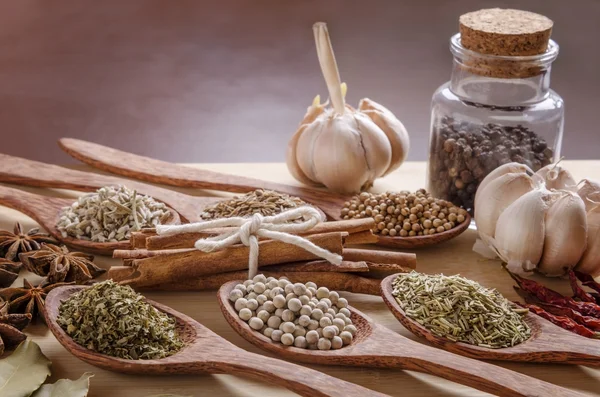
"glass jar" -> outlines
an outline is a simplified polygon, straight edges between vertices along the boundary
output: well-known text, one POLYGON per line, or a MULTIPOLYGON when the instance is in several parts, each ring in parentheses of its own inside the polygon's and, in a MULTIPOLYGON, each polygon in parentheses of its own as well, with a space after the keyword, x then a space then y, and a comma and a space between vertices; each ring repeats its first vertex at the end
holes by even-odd
POLYGON ((557 44, 551 40, 545 53, 531 56, 499 56, 482 54, 466 49, 461 44, 459 33, 451 37, 450 48, 454 58, 451 80, 437 89, 432 98, 430 148, 428 166, 428 188, 434 196, 450 201, 473 213, 474 199, 477 187, 486 175, 500 165, 513 161, 525 164, 536 171, 559 158, 564 122, 564 110, 563 101, 559 95, 549 88, 551 64, 557 57, 559 49, 557 44))

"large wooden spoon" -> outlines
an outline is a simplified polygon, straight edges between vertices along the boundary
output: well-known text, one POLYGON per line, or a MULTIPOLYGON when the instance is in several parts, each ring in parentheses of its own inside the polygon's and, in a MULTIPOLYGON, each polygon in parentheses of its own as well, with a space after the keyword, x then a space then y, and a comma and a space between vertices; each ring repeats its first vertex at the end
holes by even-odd
POLYGON ((375 323, 360 311, 350 307, 352 319, 358 330, 352 344, 338 350, 318 351, 285 346, 250 328, 248 324, 239 318, 235 309, 228 298, 231 291, 240 281, 232 281, 223 285, 218 293, 220 307, 226 319, 233 329, 248 341, 261 348, 286 359, 308 363, 389 368, 393 367, 427 373, 484 391, 503 396, 535 396, 546 397, 550 396, 583 395, 500 367, 456 355, 415 342, 375 323))
POLYGON ((462 343, 453 342, 445 338, 434 335, 426 328, 406 315, 392 294, 393 288, 392 284, 398 273, 387 277, 381 281, 381 294, 386 304, 397 319, 401 322, 403 326, 416 335, 424 338, 436 346, 446 350, 470 357, 481 359, 572 364, 594 366, 600 366, 600 340, 594 340, 579 336, 567 331, 532 313, 527 314, 525 320, 532 329, 532 335, 528 340, 513 347, 493 349, 462 343))
MULTIPOLYGON (((71 205, 75 199, 70 199, 51 197, 39 195, 0 185, 0 205, 15 209, 32 218, 51 235, 57 240, 72 248, 86 252, 103 255, 110 255, 115 249, 128 249, 130 245, 129 240, 102 243, 89 241, 70 237, 63 237, 61 233, 56 226, 62 208, 71 205)), ((177 212, 170 208, 170 216, 164 224, 177 224, 181 222, 177 212)))
MULTIPOLYGON (((341 220, 340 212, 344 204, 350 198, 319 189, 293 186, 188 167, 133 154, 86 141, 69 138, 63 138, 59 140, 60 147, 73 157, 95 168, 121 175, 145 181, 181 187, 187 187, 243 193, 259 188, 273 190, 299 197, 321 209, 330 219, 341 220)), ((409 249, 430 246, 452 239, 466 230, 470 223, 470 216, 465 221, 457 227, 441 233, 427 236, 399 237, 379 236, 378 245, 409 249)))
POLYGON ((214 373, 225 373, 244 376, 266 382, 278 384, 304 396, 346 396, 361 397, 385 395, 302 366, 248 352, 234 345, 191 318, 168 307, 147 299, 154 307, 176 319, 178 331, 185 344, 184 348, 176 354, 162 359, 150 360, 128 360, 99 354, 77 344, 56 322, 58 316, 60 304, 72 294, 86 287, 78 286, 66 286, 54 289, 48 295, 45 302, 45 313, 49 329, 66 349, 78 358, 90 364, 107 370, 121 373, 151 375, 172 375, 214 373))

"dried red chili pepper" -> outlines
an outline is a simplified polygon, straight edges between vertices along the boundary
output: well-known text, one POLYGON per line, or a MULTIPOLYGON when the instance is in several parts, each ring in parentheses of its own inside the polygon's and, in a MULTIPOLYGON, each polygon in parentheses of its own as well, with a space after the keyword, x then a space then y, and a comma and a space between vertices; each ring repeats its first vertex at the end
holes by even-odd
POLYGON ((552 304, 538 302, 534 299, 530 299, 526 298, 526 302, 529 304, 533 304, 538 306, 550 313, 554 315, 567 317, 588 328, 595 331, 600 331, 600 320, 589 316, 585 316, 578 312, 570 308, 552 304))
POLYGON ((527 308, 532 312, 537 315, 543 318, 564 329, 585 337, 592 338, 600 338, 600 333, 595 332, 591 330, 583 325, 579 324, 569 317, 551 314, 537 305, 522 303, 516 303, 520 306, 527 308))
POLYGON ((524 291, 531 294, 541 301, 545 303, 555 304, 561 306, 565 306, 577 311, 583 315, 600 318, 600 305, 589 302, 578 302, 569 297, 566 297, 557 292, 546 287, 532 280, 526 279, 509 272, 511 276, 524 291))
POLYGON ((577 277, 573 271, 569 271, 569 279, 571 288, 574 294, 574 298, 577 298, 584 302, 589 302, 596 303, 595 298, 588 293, 579 286, 577 277))
POLYGON ((583 273, 578 271, 574 271, 575 274, 577 278, 581 281, 583 285, 592 289, 600 293, 600 283, 597 283, 591 275, 583 273))

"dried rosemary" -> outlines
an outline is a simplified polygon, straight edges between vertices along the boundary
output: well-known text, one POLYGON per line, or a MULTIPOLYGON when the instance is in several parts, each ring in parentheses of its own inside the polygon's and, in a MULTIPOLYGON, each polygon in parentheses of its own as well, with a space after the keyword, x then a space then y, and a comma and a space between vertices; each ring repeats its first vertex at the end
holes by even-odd
POLYGON ((437 336, 444 337, 456 342, 463 342, 489 348, 500 348, 513 346, 523 342, 531 336, 531 330, 521 317, 528 311, 516 307, 494 289, 486 289, 476 282, 459 276, 427 275, 414 272, 399 275, 393 282, 393 294, 406 315, 424 326, 437 336))
POLYGON ((264 216, 276 215, 289 209, 307 205, 307 203, 296 197, 291 196, 273 191, 259 189, 241 196, 234 196, 233 199, 221 201, 211 206, 206 207, 201 217, 206 220, 210 220, 219 218, 240 217, 247 217, 252 215, 258 213, 264 216))
POLYGON ((122 286, 110 280, 96 284, 73 295, 63 302, 59 308, 58 324, 79 344, 89 349, 103 354, 126 359, 158 359, 173 355, 184 346, 177 333, 175 320, 146 303, 143 296, 135 292, 128 286, 122 286))
POLYGON ((140 195, 124 186, 107 186, 99 189, 95 192, 82 196, 69 207, 64 207, 58 221, 57 226, 63 237, 71 236, 78 239, 89 240, 96 242, 115 242, 129 239, 132 231, 136 231, 146 227, 153 227, 165 221, 170 214, 165 204, 154 200, 151 196, 140 195))

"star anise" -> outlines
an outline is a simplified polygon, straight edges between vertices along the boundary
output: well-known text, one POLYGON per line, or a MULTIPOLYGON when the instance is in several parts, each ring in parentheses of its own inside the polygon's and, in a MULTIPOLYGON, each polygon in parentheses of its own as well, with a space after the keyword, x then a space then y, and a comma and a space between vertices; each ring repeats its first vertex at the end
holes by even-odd
POLYGON ((20 269, 22 268, 22 264, 19 262, 14 262, 4 258, 0 258, 0 287, 7 287, 11 285, 18 276, 20 269))
POLYGON ((59 246, 51 244, 44 244, 39 250, 32 252, 21 254, 20 258, 26 269, 38 275, 47 277, 47 283, 68 282, 74 281, 79 284, 84 283, 103 274, 106 270, 98 267, 93 262, 94 256, 79 252, 71 252, 64 246, 59 246))
POLYGON ((38 228, 31 229, 27 233, 23 233, 22 227, 19 222, 15 222, 13 233, 6 231, 0 231, 0 248, 4 253, 5 258, 14 261, 18 256, 21 253, 32 251, 40 249, 42 243, 58 243, 55 239, 44 233, 40 233, 38 228))
POLYGON ((11 348, 17 345, 26 339, 27 336, 21 332, 30 322, 32 317, 31 314, 9 314, 7 315, 0 315, 0 355, 4 353, 5 348, 11 348))
POLYGON ((44 302, 47 295, 51 290, 61 286, 75 284, 62 282, 33 286, 27 279, 23 279, 23 288, 13 287, 0 289, 0 297, 7 302, 8 308, 8 313, 31 314, 33 319, 39 313, 45 322, 44 313, 44 302))

